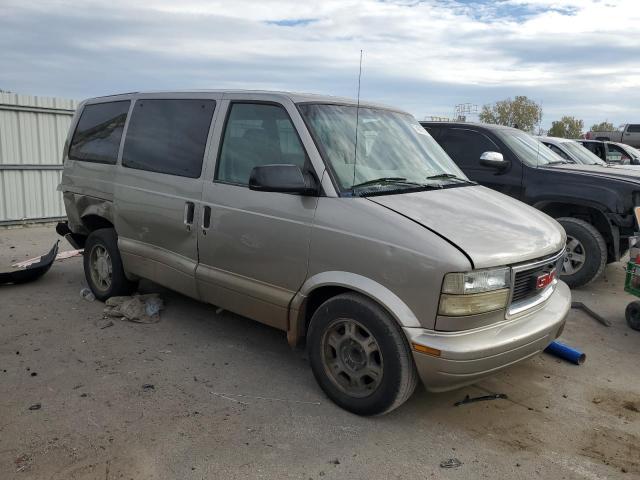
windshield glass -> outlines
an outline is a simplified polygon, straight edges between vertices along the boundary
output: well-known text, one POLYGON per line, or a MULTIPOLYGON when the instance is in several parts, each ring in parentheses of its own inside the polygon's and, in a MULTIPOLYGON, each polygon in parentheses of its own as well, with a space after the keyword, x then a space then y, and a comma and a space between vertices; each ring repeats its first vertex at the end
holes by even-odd
POLYGON ((507 129, 497 129, 493 132, 515 152, 519 159, 528 165, 535 167, 558 163, 568 163, 541 142, 532 136, 522 131, 507 129))
POLYGON ((637 148, 629 146, 627 146, 627 149, 632 156, 637 159, 640 159, 640 150, 637 149, 637 148))
POLYGON ((425 129, 410 115, 382 109, 360 107, 358 112, 357 153, 356 148, 356 106, 321 104, 303 104, 298 106, 326 162, 343 192, 367 182, 374 183, 378 180, 392 184, 394 189, 428 184, 457 183, 465 186, 467 178, 425 129), (428 179, 435 176, 442 177, 428 179))
POLYGON ((593 153, 585 147, 580 144, 573 142, 563 142, 562 145, 571 155, 571 157, 581 164, 594 165, 606 165, 606 163, 593 153))

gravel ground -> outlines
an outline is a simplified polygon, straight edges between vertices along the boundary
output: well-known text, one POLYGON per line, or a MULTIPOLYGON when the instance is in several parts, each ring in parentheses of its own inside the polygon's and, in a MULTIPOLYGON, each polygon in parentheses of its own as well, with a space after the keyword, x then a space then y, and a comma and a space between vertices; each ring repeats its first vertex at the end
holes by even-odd
MULTIPOLYGON (((81 257, 56 262, 47 275, 32 284, 0 287, 0 478, 5 479, 183 479, 246 478, 345 479, 429 478, 448 479, 504 478, 613 479, 640 478, 640 333, 629 329, 624 320, 625 305, 633 298, 623 292, 623 264, 608 265, 604 279, 573 294, 575 300, 583 301, 614 324, 608 329, 579 311, 571 311, 562 340, 587 352, 587 362, 580 368, 543 354, 468 388, 442 394, 429 394, 420 387, 406 405, 383 417, 361 418, 339 409, 326 398, 313 379, 304 351, 290 349, 282 332, 148 284, 143 289, 160 292, 167 303, 158 324, 139 324, 102 318, 103 303, 83 300, 78 293, 85 284, 81 257), (510 399, 452 406, 459 399, 488 393, 506 393, 510 399), (446 470, 440 463, 455 457, 463 464, 446 470)), ((45 253, 57 237, 52 226, 0 230, 0 266, 45 253)), ((72 249, 62 241, 61 250, 72 249)))

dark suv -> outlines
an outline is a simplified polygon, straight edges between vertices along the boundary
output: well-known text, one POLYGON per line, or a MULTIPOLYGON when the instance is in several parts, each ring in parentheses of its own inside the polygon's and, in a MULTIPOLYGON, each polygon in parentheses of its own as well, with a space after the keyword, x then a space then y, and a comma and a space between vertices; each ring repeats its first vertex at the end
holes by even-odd
POLYGON ((627 249, 627 238, 634 232, 636 224, 633 209, 640 204, 640 173, 629 170, 609 169, 603 166, 570 164, 558 156, 529 134, 513 128, 486 124, 446 122, 421 122, 422 126, 429 132, 470 179, 534 206, 556 219, 567 231, 567 253, 563 266, 563 279, 572 287, 585 285, 599 276, 607 263, 618 261, 627 249))

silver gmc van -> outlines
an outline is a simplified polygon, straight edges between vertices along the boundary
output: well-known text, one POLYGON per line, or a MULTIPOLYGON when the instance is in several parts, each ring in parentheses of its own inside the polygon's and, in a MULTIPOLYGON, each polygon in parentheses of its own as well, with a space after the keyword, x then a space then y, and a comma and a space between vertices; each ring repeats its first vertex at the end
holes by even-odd
POLYGON ((458 388, 541 352, 562 331, 570 303, 570 289, 555 277, 564 254, 565 235, 558 223, 536 209, 471 182, 411 115, 392 108, 331 97, 263 91, 193 91, 134 93, 90 99, 80 105, 66 143, 61 188, 69 221, 57 229, 78 247, 83 247, 86 279, 98 300, 134 292, 137 280, 143 277, 179 292, 285 331, 291 346, 305 340, 313 373, 324 392, 339 406, 361 415, 380 414, 394 409, 411 396, 419 377, 430 392, 458 388))

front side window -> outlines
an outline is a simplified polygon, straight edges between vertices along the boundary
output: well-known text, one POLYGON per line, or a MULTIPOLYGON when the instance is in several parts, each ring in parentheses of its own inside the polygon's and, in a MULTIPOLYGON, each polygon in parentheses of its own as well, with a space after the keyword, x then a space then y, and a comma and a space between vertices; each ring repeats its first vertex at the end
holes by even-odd
POLYGON ((125 140, 122 159, 123 166, 131 168, 193 178, 198 178, 201 173, 206 143, 216 101, 210 100, 180 99, 142 99, 135 103, 125 140))
POLYGON ((629 124, 627 128, 627 132, 632 133, 640 133, 640 124, 629 124))
POLYGON ((607 157, 608 161, 618 162, 625 161, 629 161, 630 159, 629 155, 620 147, 616 145, 612 144, 608 144, 609 151, 607 157))
POLYGON ((118 101, 86 105, 83 109, 72 139, 68 155, 70 159, 90 162, 116 164, 121 139, 130 104, 130 101, 118 101))
POLYGON ((424 128, 410 115, 383 109, 345 105, 319 104, 300 104, 299 108, 317 144, 326 163, 331 170, 342 193, 376 182, 392 184, 396 189, 404 186, 411 188, 421 185, 444 182, 448 177, 451 183, 469 184, 462 172, 424 128))
POLYGON ((216 180, 223 182, 241 185, 248 185, 251 171, 254 167, 275 164, 292 164, 304 168, 307 158, 302 144, 286 110, 281 106, 269 104, 232 103, 226 124, 219 156, 216 176, 216 180))
POLYGON ((439 142, 447 153, 456 163, 460 168, 476 168, 480 166, 480 157, 485 152, 492 151, 501 153, 500 149, 493 141, 483 134, 467 129, 450 129, 441 136, 439 142))

